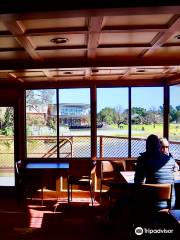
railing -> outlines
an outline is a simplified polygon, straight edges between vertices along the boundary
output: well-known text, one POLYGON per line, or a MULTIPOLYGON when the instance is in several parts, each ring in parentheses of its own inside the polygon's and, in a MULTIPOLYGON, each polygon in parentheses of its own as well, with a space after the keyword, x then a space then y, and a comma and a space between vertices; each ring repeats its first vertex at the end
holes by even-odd
MULTIPOLYGON (((59 158, 80 158, 82 157, 87 158, 91 157, 91 140, 90 136, 68 136, 64 137, 60 137, 59 142, 59 158)), ((97 136, 97 157, 104 158, 117 158, 128 157, 128 138, 124 137, 106 136, 97 136)), ((57 158, 57 141, 56 137, 48 136, 32 136, 27 138, 27 158, 57 158)), ((0 168, 14 168, 14 141, 13 137, 0 137, 0 168)), ((139 156, 139 153, 145 151, 145 139, 133 138, 131 141, 131 157, 135 157, 139 156)), ((180 160, 180 142, 170 141, 170 151, 175 159, 180 160)))

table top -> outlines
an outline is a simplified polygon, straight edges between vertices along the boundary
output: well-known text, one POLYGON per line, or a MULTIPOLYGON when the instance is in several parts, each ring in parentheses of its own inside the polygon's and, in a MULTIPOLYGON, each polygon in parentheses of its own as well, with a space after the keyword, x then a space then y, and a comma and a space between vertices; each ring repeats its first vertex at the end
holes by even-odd
POLYGON ((68 162, 60 163, 47 163, 43 162, 41 163, 28 163, 25 168, 28 169, 69 169, 69 164, 68 162))
MULTIPOLYGON (((135 171, 121 171, 120 173, 123 177, 126 182, 129 183, 134 183, 134 179, 135 171)), ((175 183, 180 183, 180 171, 178 171, 174 173, 175 181, 175 183)))

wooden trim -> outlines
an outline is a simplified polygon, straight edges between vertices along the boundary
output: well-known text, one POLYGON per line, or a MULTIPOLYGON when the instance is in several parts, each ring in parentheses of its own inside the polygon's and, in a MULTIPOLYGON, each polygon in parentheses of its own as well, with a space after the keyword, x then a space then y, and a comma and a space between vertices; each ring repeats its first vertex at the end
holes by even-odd
POLYGON ((163 122, 164 130, 163 128, 163 132, 164 138, 165 136, 168 140, 169 136, 169 105, 170 101, 169 96, 170 98, 169 86, 165 85, 164 88, 164 107, 163 122))
POLYGON ((91 157, 92 159, 96 159, 97 153, 97 135, 96 118, 97 107, 96 96, 96 87, 95 85, 90 88, 91 104, 91 157))
POLYGON ((129 107, 128 111, 129 109, 128 114, 128 157, 131 157, 131 129, 132 131, 131 125, 131 121, 132 123, 131 118, 131 111, 132 103, 131 105, 132 101, 132 97, 131 90, 132 90, 130 86, 128 89, 128 109, 129 107))

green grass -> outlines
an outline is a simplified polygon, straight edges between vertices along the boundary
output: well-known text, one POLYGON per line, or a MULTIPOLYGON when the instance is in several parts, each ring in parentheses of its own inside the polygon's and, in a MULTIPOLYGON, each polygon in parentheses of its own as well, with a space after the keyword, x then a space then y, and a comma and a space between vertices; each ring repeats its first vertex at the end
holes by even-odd
MULTIPOLYGON (((132 125, 132 131, 137 131, 137 133, 135 132, 132 133, 132 137, 136 137, 145 138, 149 135, 151 134, 155 134, 162 138, 163 134, 163 124, 151 124, 147 125, 143 124, 138 124, 136 125, 132 125)), ((169 127, 169 135, 171 140, 173 140, 180 141, 180 124, 170 124, 169 127)), ((110 126, 114 129, 121 130, 128 130, 128 125, 122 125, 122 128, 118 128, 117 124, 114 124, 110 126)), ((127 136, 127 134, 126 133, 118 134, 118 132, 116 136, 127 136)))

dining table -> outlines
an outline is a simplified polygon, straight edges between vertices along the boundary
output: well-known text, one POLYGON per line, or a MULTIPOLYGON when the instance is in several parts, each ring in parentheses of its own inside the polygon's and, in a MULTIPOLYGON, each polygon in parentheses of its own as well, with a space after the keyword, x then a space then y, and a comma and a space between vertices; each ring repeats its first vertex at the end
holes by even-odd
POLYGON ((41 189, 41 196, 42 206, 43 204, 43 192, 44 186, 49 185, 47 184, 55 186, 56 192, 57 194, 56 180, 62 176, 68 176, 69 166, 70 168, 70 163, 68 162, 50 162, 42 161, 40 162, 30 162, 26 164, 22 170, 23 174, 23 180, 25 185, 25 189, 27 187, 26 184, 30 185, 30 188, 40 187, 41 189))

